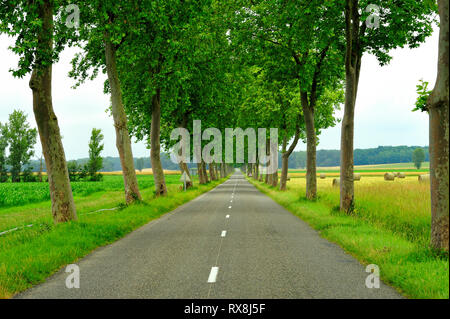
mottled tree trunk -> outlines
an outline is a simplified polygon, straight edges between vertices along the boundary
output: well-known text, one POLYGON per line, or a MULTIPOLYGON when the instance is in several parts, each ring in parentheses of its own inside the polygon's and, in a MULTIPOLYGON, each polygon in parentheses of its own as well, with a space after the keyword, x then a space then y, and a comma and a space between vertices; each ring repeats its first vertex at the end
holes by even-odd
POLYGON ((127 126, 127 120, 123 104, 120 83, 117 70, 116 59, 116 49, 110 40, 110 36, 107 32, 105 35, 105 53, 106 67, 111 93, 111 109, 113 117, 116 134, 116 146, 118 150, 123 174, 124 186, 126 203, 130 204, 136 200, 142 200, 140 193, 137 180, 132 151, 131 142, 127 126))
POLYGON ((301 93, 301 101, 303 113, 305 121, 307 144, 306 174, 306 198, 309 200, 313 200, 317 198, 317 187, 316 164, 316 135, 314 119, 314 108, 310 108, 306 94, 307 93, 301 93))
POLYGON ((224 178, 223 165, 222 163, 219 163, 219 166, 220 178, 224 178))
POLYGON ((206 184, 201 163, 197 163, 197 169, 199 180, 199 184, 206 184))
POLYGON ((345 102, 344 115, 342 122, 341 133, 341 152, 340 175, 340 209, 348 213, 352 212, 354 205, 354 155, 353 151, 354 131, 354 115, 361 63, 360 40, 360 25, 358 9, 358 1, 354 0, 347 0, 345 9, 346 29, 346 54, 345 58, 346 80, 345 102))
POLYGON ((436 83, 428 101, 430 140, 429 150, 430 154, 430 172, 431 206, 432 221, 431 230, 431 246, 436 249, 449 251, 449 4, 448 0, 438 0, 440 21, 438 72, 436 83))
POLYGON ((214 166, 211 162, 209 165, 209 169, 210 173, 211 181, 213 181, 217 180, 214 169, 214 166))
POLYGON ((201 166, 202 168, 204 178, 205 182, 205 183, 209 183, 210 179, 209 180, 208 174, 206 168, 206 163, 202 160, 201 166))
POLYGON ((167 194, 167 190, 165 180, 164 173, 161 162, 160 153, 160 123, 161 117, 160 94, 160 89, 157 89, 156 94, 152 98, 152 107, 151 130, 150 136, 151 150, 151 158, 152 170, 154 179, 155 187, 155 196, 163 196, 167 194))
MULTIPOLYGON (((29 85, 32 90, 33 100, 33 109, 39 133, 46 165, 51 199, 53 219, 55 223, 59 223, 77 219, 77 215, 70 183, 66 160, 57 119, 53 109, 52 100, 52 65, 34 69, 32 73, 29 85)), ((39 49, 50 53, 53 49, 53 14, 52 5, 49 0, 44 0, 43 2, 36 5, 42 22, 42 26, 37 39, 39 49)), ((39 56, 35 57, 39 60, 39 56)))

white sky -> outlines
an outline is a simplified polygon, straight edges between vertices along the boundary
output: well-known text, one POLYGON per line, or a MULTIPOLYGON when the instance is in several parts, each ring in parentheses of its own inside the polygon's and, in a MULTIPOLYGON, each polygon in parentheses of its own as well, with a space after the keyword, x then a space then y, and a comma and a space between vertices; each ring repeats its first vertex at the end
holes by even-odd
MULTIPOLYGON (((373 56, 363 56, 355 119, 355 148, 368 148, 389 145, 428 145, 428 117, 426 113, 412 112, 416 96, 416 85, 420 79, 430 82, 430 89, 434 86, 437 70, 438 34, 437 30, 419 49, 399 49, 392 52, 393 58, 389 66, 380 67, 373 56)), ((70 88, 74 82, 67 75, 71 68, 70 62, 74 53, 74 49, 67 49, 62 53, 60 62, 53 66, 53 105, 59 122, 67 160, 88 157, 88 141, 93 127, 102 129, 105 139, 103 156, 119 156, 115 144, 115 133, 112 119, 106 112, 109 102, 109 97, 103 94, 103 83, 106 76, 102 74, 94 81, 89 81, 75 90, 70 88)), ((0 34, 0 122, 5 123, 14 109, 20 109, 26 112, 32 127, 36 127, 32 109, 32 96, 28 84, 29 76, 22 79, 15 79, 8 70, 17 65, 18 58, 6 48, 13 43, 11 38, 0 34)), ((320 137, 319 149, 340 149, 340 123, 337 126, 323 131, 320 137)), ((133 156, 138 157, 150 156, 144 143, 134 143, 133 148, 133 156)), ((37 157, 42 153, 39 138, 35 148, 37 157)), ((304 151, 307 146, 301 143, 295 149, 304 151)), ((337 114, 342 117, 342 111, 337 114)))

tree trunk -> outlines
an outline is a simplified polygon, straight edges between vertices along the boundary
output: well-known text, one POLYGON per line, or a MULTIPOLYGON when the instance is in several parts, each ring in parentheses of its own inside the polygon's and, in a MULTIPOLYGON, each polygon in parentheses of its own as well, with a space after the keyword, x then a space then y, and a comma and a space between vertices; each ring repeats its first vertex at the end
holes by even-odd
POLYGON ((202 166, 203 175, 205 182, 205 183, 209 183, 210 180, 209 179, 206 168, 206 164, 202 159, 201 168, 202 166))
MULTIPOLYGON (((53 219, 55 223, 59 223, 77 219, 77 215, 70 183, 66 160, 57 119, 52 106, 52 65, 33 70, 29 84, 33 95, 33 109, 39 133, 46 165, 51 198, 53 219)), ((42 21, 42 27, 37 39, 39 47, 49 52, 53 52, 53 15, 52 4, 47 0, 38 5, 39 14, 42 21)))
POLYGON ((213 164, 211 162, 209 165, 209 169, 210 173, 211 181, 213 181, 217 180, 216 177, 213 164))
POLYGON ((309 107, 307 98, 306 93, 301 93, 301 102, 305 121, 307 141, 307 149, 306 172, 306 198, 309 200, 315 200, 317 197, 317 187, 316 164, 316 135, 314 119, 314 108, 309 107))
POLYGON ((124 186, 126 203, 130 204, 137 200, 141 200, 142 198, 140 194, 136 175, 130 137, 127 126, 127 120, 122 99, 122 94, 117 70, 116 59, 116 49, 110 40, 108 32, 105 35, 105 53, 106 67, 111 93, 111 109, 113 117, 116 134, 116 146, 118 150, 123 174, 124 186))
POLYGON ((201 163, 197 163, 197 169, 199 180, 199 184, 206 184, 203 172, 202 165, 201 163))
POLYGON ((438 71, 436 83, 428 101, 430 140, 429 150, 430 154, 430 178, 431 200, 431 213, 432 217, 431 230, 431 244, 434 249, 449 251, 449 20, 449 4, 448 0, 438 0, 440 20, 439 48, 438 71))
POLYGON ((353 151, 354 129, 354 113, 358 86, 361 63, 360 40, 360 25, 358 9, 358 1, 354 0, 347 0, 345 9, 346 29, 346 54, 345 58, 346 80, 345 103, 344 116, 342 121, 341 134, 341 152, 340 175, 340 209, 348 213, 352 213, 354 206, 354 160, 353 151))
POLYGON ((164 173, 161 162, 160 155, 160 121, 161 117, 160 94, 160 89, 157 89, 156 93, 152 98, 152 111, 150 140, 151 146, 151 159, 152 169, 155 185, 155 196, 163 196, 167 194, 167 190, 165 180, 164 173))

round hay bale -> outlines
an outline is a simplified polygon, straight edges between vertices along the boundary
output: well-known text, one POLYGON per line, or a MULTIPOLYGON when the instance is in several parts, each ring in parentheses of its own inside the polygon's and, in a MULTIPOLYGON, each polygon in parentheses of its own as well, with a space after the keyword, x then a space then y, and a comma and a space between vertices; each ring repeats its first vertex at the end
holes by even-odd
POLYGON ((321 173, 320 175, 320 179, 325 179, 326 178, 326 174, 325 173, 321 173))
POLYGON ((332 182, 332 186, 335 187, 340 187, 340 178, 334 178, 332 182))
POLYGON ((425 183, 430 181, 430 175, 428 174, 422 174, 424 175, 419 175, 418 177, 418 181, 421 183, 425 183))
POLYGON ((354 176, 354 181, 360 181, 361 179, 361 174, 359 173, 355 173, 354 176))
POLYGON ((397 176, 397 178, 405 179, 404 178, 406 177, 405 173, 399 172, 397 176))
POLYGON ((398 177, 399 172, 398 174, 398 172, 393 172, 391 173, 395 176, 393 177, 398 177))
POLYGON ((395 175, 392 173, 388 173, 390 172, 384 174, 384 180, 389 181, 394 181, 395 179, 395 175))

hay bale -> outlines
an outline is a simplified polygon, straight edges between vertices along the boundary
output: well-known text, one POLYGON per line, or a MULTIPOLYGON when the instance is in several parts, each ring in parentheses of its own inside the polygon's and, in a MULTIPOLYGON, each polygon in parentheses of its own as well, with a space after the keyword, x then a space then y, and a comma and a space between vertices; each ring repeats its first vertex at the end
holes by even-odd
POLYGON ((361 174, 359 173, 355 173, 354 176, 354 181, 360 181, 361 179, 361 174))
POLYGON ((395 175, 392 173, 388 173, 390 172, 384 174, 384 180, 389 181, 394 181, 395 179, 395 175))
POLYGON ((393 172, 391 173, 395 176, 393 177, 398 177, 399 172, 398 174, 398 172, 393 172))
POLYGON ((333 178, 332 185, 334 187, 340 187, 340 178, 335 178, 334 180, 333 178))
POLYGON ((326 174, 325 173, 321 173, 320 175, 320 179, 325 179, 326 178, 326 174))
POLYGON ((419 175, 418 177, 418 181, 421 183, 425 183, 430 181, 430 175, 428 174, 422 174, 424 175, 419 175))
POLYGON ((404 178, 406 177, 405 173, 399 172, 397 176, 397 178, 405 179, 404 178))
POLYGON ((291 179, 290 175, 287 175, 287 177, 286 181, 290 181, 291 179))

